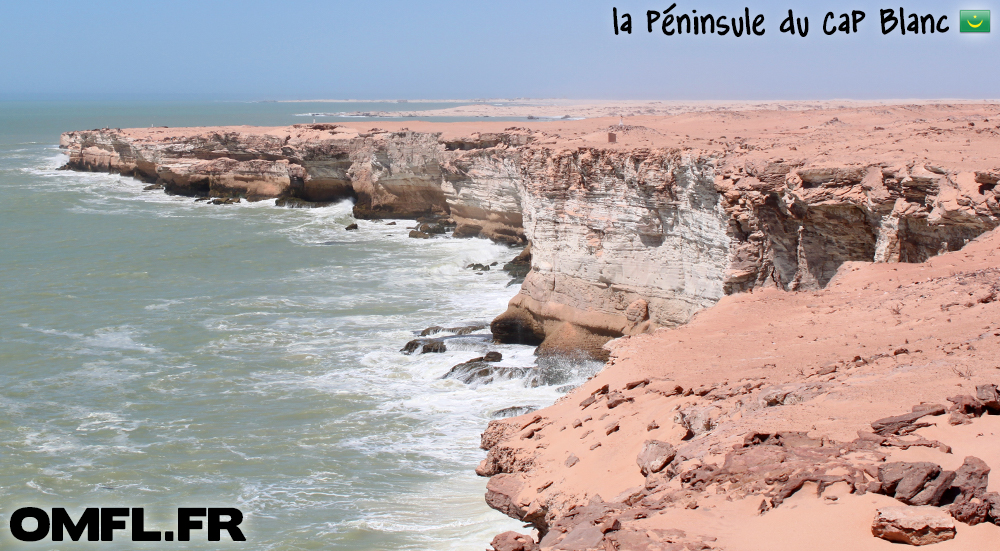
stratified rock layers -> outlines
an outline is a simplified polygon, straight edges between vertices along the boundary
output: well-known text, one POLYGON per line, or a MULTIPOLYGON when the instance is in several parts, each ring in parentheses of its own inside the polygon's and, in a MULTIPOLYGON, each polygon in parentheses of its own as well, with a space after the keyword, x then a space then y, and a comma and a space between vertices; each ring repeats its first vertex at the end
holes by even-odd
POLYGON ((714 185, 714 161, 710 158, 693 156, 677 151, 648 150, 626 151, 532 149, 522 153, 524 228, 532 243, 532 269, 507 311, 493 322, 494 335, 503 340, 540 343, 542 352, 572 353, 581 350, 600 357, 603 343, 618 336, 641 333, 655 327, 686 322, 694 312, 722 298, 731 240, 727 233, 727 218, 714 185))
POLYGON ((540 345, 539 352, 607 357, 603 345, 612 338, 685 323, 697 312, 728 294, 763 287, 812 290, 826 285, 844 261, 916 262, 962 247, 968 240, 996 226, 1000 212, 995 190, 1000 171, 990 168, 974 171, 903 159, 864 162, 774 158, 765 151, 725 148, 571 147, 547 140, 544 132, 519 129, 444 139, 442 132, 358 130, 334 125, 315 124, 273 128, 97 130, 65 133, 60 143, 71 155, 67 168, 116 172, 159 183, 169 193, 203 196, 294 199, 319 203, 352 198, 358 218, 410 218, 447 215, 456 221, 455 236, 484 237, 514 245, 532 243, 532 269, 506 311, 491 324, 496 340, 540 345))

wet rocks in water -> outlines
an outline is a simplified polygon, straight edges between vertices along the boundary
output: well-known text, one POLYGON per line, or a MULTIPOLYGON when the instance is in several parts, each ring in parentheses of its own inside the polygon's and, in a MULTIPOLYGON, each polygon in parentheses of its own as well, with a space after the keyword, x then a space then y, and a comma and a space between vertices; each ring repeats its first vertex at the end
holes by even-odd
POLYGON ((530 244, 523 249, 521 253, 512 260, 504 265, 502 269, 508 273, 515 280, 519 280, 518 283, 523 282, 524 278, 530 270, 531 266, 531 246, 530 244))
POLYGON ((423 337, 436 334, 443 332, 449 332, 459 336, 463 335, 467 335, 480 330, 485 329, 488 325, 480 323, 481 324, 473 324, 462 326, 446 328, 441 326, 432 326, 423 330, 419 335, 423 337))
POLYGON ((410 354, 419 349, 423 345, 424 341, 420 339, 416 339, 408 342, 400 351, 405 354, 410 354))
POLYGON ((463 224, 458 226, 457 226, 452 235, 456 238, 473 238, 479 236, 483 229, 482 225, 470 224, 463 224))
POLYGON ((427 343, 422 346, 421 353, 442 353, 447 350, 446 346, 444 342, 438 340, 434 340, 427 343))
POLYGON ((487 324, 472 324, 472 325, 450 328, 446 330, 453 333, 456 335, 466 335, 488 328, 487 324))
POLYGON ((921 507, 886 507, 878 509, 877 513, 872 525, 872 535, 888 541, 919 546, 931 544, 949 540, 955 538, 956 530, 954 521, 948 514, 936 507, 925 506, 921 507))
POLYGON ((294 197, 280 197, 276 201, 274 206, 290 208, 316 208, 329 206, 333 204, 332 202, 309 201, 294 197))
POLYGON ((359 228, 357 223, 353 223, 345 227, 346 232, 347 231, 351 231, 358 230, 359 228))
POLYGON ((429 234, 416 230, 411 230, 409 233, 409 238, 428 239, 431 237, 429 234))
POLYGON ((415 339, 408 342, 400 351, 401 352, 408 355, 419 350, 421 354, 428 353, 441 353, 447 350, 445 343, 438 339, 415 339))
POLYGON ((530 367, 508 367, 492 365, 500 359, 485 362, 485 357, 479 357, 463 363, 456 365, 446 374, 441 378, 458 380, 466 384, 479 385, 488 384, 498 381, 525 377, 535 369, 530 367))
POLYGON ((419 231, 429 235, 438 235, 446 233, 446 228, 440 224, 436 224, 424 223, 417 228, 419 231))
POLYGON ((496 419, 515 417, 538 410, 536 407, 530 406, 513 406, 497 410, 491 413, 491 418, 496 419))
POLYGON ((165 187, 159 184, 151 184, 153 185, 148 185, 143 188, 143 191, 148 191, 165 189, 163 188, 165 187))
POLYGON ((439 333, 446 330, 444 327, 438 326, 432 326, 423 330, 420 334, 420 336, 427 336, 439 333))
POLYGON ((223 198, 219 197, 219 198, 210 199, 210 203, 214 205, 227 205, 232 204, 241 203, 241 199, 239 197, 235 198, 223 198))
POLYGON ((389 222, 385 225, 392 226, 397 225, 397 222, 393 221, 391 222, 389 222))
POLYGON ((477 263, 467 264, 466 269, 470 269, 474 271, 481 272, 485 272, 490 270, 490 266, 488 265, 477 263))

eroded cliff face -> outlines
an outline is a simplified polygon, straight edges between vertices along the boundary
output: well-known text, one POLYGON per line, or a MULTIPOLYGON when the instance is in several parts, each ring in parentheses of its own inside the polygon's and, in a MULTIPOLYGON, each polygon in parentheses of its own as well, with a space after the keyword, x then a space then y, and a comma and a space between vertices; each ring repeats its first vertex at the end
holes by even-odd
POLYGON ((709 306, 723 296, 723 279, 728 263, 730 239, 727 233, 726 216, 714 185, 714 159, 671 150, 606 151, 598 149, 561 150, 535 149, 522 153, 524 228, 532 243, 532 270, 507 311, 493 322, 494 335, 501 340, 541 344, 540 352, 572 354, 584 351, 591 356, 603 357, 602 345, 610 339, 686 322, 696 310, 709 306))
MULTIPOLYGON (((161 184, 170 193, 322 202, 354 199, 356 216, 366 218, 451 217, 456 223, 455 237, 484 237, 515 245, 532 243, 532 268, 507 311, 491 324, 496 340, 540 345, 539 352, 607 357, 603 344, 614 338, 681 324, 725 295, 767 287, 795 290, 823 288, 846 261, 915 262, 962 247, 968 240, 996 226, 1000 212, 995 188, 1000 172, 984 162, 979 170, 893 154, 838 160, 828 155, 782 156, 739 139, 708 143, 705 148, 649 147, 643 143, 596 146, 561 142, 549 133, 521 128, 456 137, 432 131, 357 129, 333 125, 317 124, 274 128, 96 130, 63 134, 62 145, 70 154, 69 169, 114 171, 161 184)), ((659 132, 643 127, 620 127, 625 135, 652 136, 659 132)))
POLYGON ((752 158, 737 166, 725 166, 718 176, 718 189, 723 195, 733 241, 732 263, 724 284, 727 294, 764 286, 775 286, 788 290, 824 288, 844 261, 921 262, 937 254, 957 250, 978 235, 995 227, 1000 213, 993 190, 997 176, 994 171, 976 172, 954 170, 915 161, 893 166, 816 166, 752 158))

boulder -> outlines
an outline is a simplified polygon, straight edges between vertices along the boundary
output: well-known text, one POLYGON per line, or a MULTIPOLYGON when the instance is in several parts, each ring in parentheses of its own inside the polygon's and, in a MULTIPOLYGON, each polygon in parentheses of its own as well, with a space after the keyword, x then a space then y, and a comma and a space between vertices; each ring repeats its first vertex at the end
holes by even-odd
POLYGON ((884 436, 900 434, 901 435, 910 433, 919 428, 929 426, 929 423, 918 423, 917 421, 925 416, 932 415, 942 415, 946 411, 944 406, 933 406, 925 409, 923 408, 912 413, 884 418, 871 423, 872 428, 875 433, 884 436))
POLYGON ((424 223, 419 226, 418 229, 421 232, 431 235, 442 234, 446 233, 446 229, 439 224, 424 223))
POLYGON ((621 392, 616 391, 609 393, 607 400, 607 408, 612 409, 624 403, 633 401, 633 398, 624 396, 621 392))
POLYGON ((498 535, 492 540, 491 545, 494 551, 538 551, 538 546, 530 536, 522 534, 513 531, 509 531, 498 535))
POLYGON ((922 490, 908 501, 912 505, 918 506, 927 505, 936 506, 940 505, 947 492, 949 492, 956 477, 956 473, 952 471, 943 471, 925 484, 922 490))
POLYGON ((636 461, 640 468, 640 472, 644 476, 662 471, 676 456, 676 451, 670 443, 655 440, 647 440, 638 456, 636 461))
POLYGON ((408 355, 418 350, 422 353, 432 353, 445 352, 447 349, 443 341, 436 339, 415 339, 408 342, 400 351, 401 352, 408 355))
POLYGON ((477 385, 490 384, 497 381, 523 378, 532 372, 535 368, 527 367, 505 367, 493 365, 494 362, 487 362, 480 358, 475 359, 456 365, 446 374, 441 378, 448 379, 455 379, 467 384, 477 385))
POLYGON ((626 309, 625 312, 626 317, 631 324, 635 325, 640 323, 649 319, 648 308, 648 302, 644 299, 637 299, 629 304, 626 309))
POLYGON ((529 243, 521 253, 509 262, 505 264, 502 269, 508 273, 513 279, 522 281, 531 268, 531 246, 529 243))
POLYGON ((460 238, 469 238, 478 237, 483 230, 483 226, 472 224, 459 224, 453 232, 453 237, 460 238))
POLYGON ((407 355, 411 354, 422 346, 425 341, 422 339, 415 339, 406 343, 403 348, 400 349, 400 352, 407 355))
POLYGON ((920 493, 928 482, 934 480, 941 472, 941 467, 933 463, 925 462, 908 463, 904 462, 891 462, 879 466, 878 475, 882 493, 907 503, 920 493))
POLYGON ((441 353, 446 352, 447 348, 444 342, 439 340, 433 340, 426 343, 422 346, 421 353, 441 353))
POLYGON ((353 223, 345 227, 346 232, 347 231, 351 231, 358 230, 359 228, 357 223, 353 223))
POLYGON ((986 520, 991 508, 991 504, 987 498, 988 476, 991 468, 979 458, 970 456, 965 458, 963 464, 957 471, 946 499, 953 499, 952 503, 948 506, 948 510, 955 519, 971 525, 978 524, 986 520))
POLYGON ((983 404, 977 399, 970 395, 960 395, 947 398, 947 400, 954 404, 952 411, 967 415, 978 416, 982 414, 983 408, 983 404))
POLYGON ((956 530, 954 520, 943 511, 935 507, 925 506, 921 507, 886 507, 878 509, 877 513, 872 525, 872 534, 876 537, 889 541, 919 546, 931 544, 949 540, 955 538, 956 530))
POLYGON ((1000 392, 998 389, 997 385, 991 384, 977 385, 977 398, 984 406, 984 407, 992 412, 1000 412, 1000 392))
POLYGON ((411 238, 428 239, 431 237, 429 234, 415 230, 411 230, 409 233, 409 237, 411 238))

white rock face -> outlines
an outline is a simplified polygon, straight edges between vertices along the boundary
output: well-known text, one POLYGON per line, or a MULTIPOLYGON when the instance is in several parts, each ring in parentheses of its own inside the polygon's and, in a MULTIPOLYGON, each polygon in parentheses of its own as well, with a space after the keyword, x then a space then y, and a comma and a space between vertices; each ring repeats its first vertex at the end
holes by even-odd
POLYGON ((280 128, 150 129, 68 132, 60 140, 70 155, 69 169, 115 171, 162 184, 168 193, 322 202, 354 198, 355 216, 366 218, 452 217, 457 225, 455 237, 483 237, 514 245, 532 244, 531 270, 510 307, 491 324, 496 340, 541 345, 540 352, 580 353, 601 359, 608 339, 686 323, 696 311, 715 304, 723 295, 770 286, 788 290, 818 289, 828 284, 845 261, 918 262, 943 251, 957 250, 970 239, 1000 224, 999 175, 929 167, 916 161, 901 166, 821 165, 770 158, 766 152, 715 157, 692 150, 654 149, 553 148, 534 144, 532 131, 514 130, 445 140, 440 133, 370 131, 366 133, 335 125, 314 124, 280 128))
POLYGON ((522 213, 523 176, 521 172, 520 154, 517 149, 491 149, 467 152, 446 164, 447 173, 440 183, 452 217, 458 225, 455 234, 465 237, 479 236, 513 244, 522 244, 525 240, 522 213))
POLYGON ((671 326, 686 322, 695 311, 715 303, 723 294, 722 282, 728 265, 730 239, 727 233, 727 217, 714 186, 714 160, 661 152, 618 152, 591 150, 553 153, 550 149, 527 152, 522 163, 524 228, 532 246, 532 270, 507 314, 518 316, 530 313, 547 337, 568 331, 565 343, 549 342, 548 347, 569 349, 580 338, 569 324, 603 336, 639 333, 660 326, 671 326), (638 299, 648 302, 645 319, 629 320, 625 310, 638 299))

